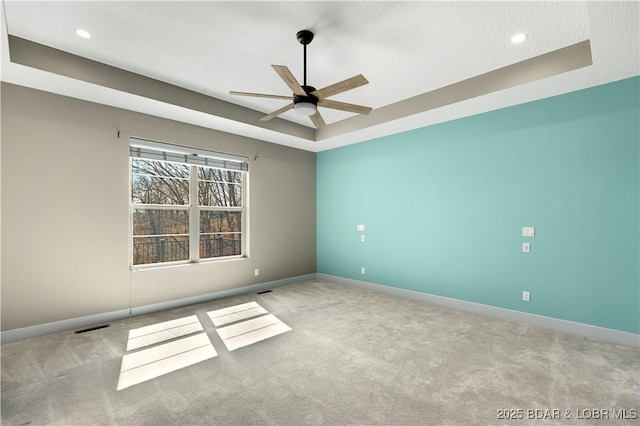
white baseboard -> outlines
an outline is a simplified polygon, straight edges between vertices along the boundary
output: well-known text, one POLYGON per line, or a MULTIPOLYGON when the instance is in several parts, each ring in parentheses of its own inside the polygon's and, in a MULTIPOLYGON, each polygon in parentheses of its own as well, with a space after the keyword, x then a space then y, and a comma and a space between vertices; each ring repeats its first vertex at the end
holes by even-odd
POLYGON ((7 343, 64 331, 76 330, 144 314, 166 310, 233 296, 266 290, 285 285, 317 279, 315 273, 262 283, 179 299, 148 305, 80 317, 73 318, 11 330, 0 332, 0 343, 7 343))
POLYGON ((121 310, 67 319, 48 323, 47 323, 0 332, 0 343, 4 344, 12 342, 59 332, 64 331, 76 330, 93 326, 100 324, 104 324, 130 316, 130 309, 123 309, 121 310))
POLYGON ((318 280, 333 283, 357 287, 398 297, 415 300, 439 306, 493 317, 510 321, 528 324, 558 331, 606 341, 611 343, 627 345, 640 348, 640 335, 632 333, 554 318, 507 309, 440 296, 409 290, 397 288, 351 279, 319 273, 315 275, 318 280))
POLYGON ((80 329, 139 315, 166 310, 238 295, 266 290, 280 286, 317 279, 322 281, 351 286, 449 308, 537 326, 562 332, 640 348, 640 335, 632 333, 533 314, 440 296, 324 274, 319 273, 299 276, 216 292, 127 309, 62 320, 18 329, 4 331, 0 333, 0 343, 7 343, 59 332, 80 329))

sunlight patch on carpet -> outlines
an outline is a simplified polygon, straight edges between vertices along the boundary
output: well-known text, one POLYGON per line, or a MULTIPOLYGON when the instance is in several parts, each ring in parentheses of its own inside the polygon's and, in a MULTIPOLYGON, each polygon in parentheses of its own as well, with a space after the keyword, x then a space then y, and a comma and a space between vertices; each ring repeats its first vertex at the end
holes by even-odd
POLYGON ((129 331, 127 346, 126 350, 128 351, 159 343, 179 337, 188 335, 200 331, 204 330, 196 315, 191 316, 154 324, 129 331))
POLYGON ((195 335, 125 355, 122 360, 121 369, 117 389, 118 391, 192 365, 217 356, 217 354, 206 333, 200 333, 195 335))
POLYGON ((292 329, 273 315, 269 314, 261 317, 217 329, 218 334, 229 351, 236 350, 292 330, 292 329))
POLYGON ((267 313, 269 312, 256 302, 250 302, 208 312, 206 312, 216 327, 221 326, 267 313))

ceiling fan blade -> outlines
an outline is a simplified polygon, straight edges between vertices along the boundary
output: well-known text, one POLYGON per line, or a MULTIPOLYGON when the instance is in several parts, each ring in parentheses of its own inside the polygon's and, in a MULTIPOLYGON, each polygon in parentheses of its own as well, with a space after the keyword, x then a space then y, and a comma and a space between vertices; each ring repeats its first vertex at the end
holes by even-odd
POLYGON ((323 99, 339 93, 341 93, 369 83, 364 76, 361 74, 317 90, 310 93, 312 94, 320 99, 323 99))
POLYGON ((314 114, 310 116, 310 118, 316 128, 318 128, 326 126, 326 124, 323 119, 318 110, 314 113, 314 114))
POLYGON ((292 91, 294 94, 302 96, 308 96, 304 90, 287 67, 279 65, 272 65, 273 68, 292 91))
POLYGON ((230 91, 229 94, 233 95, 244 96, 259 97, 264 98, 281 99, 292 100, 292 96, 276 95, 266 94, 256 93, 244 92, 230 91))
POLYGON ((261 118, 260 121, 268 121, 285 112, 293 108, 293 103, 291 103, 261 118))
POLYGON ((339 110, 361 114, 369 114, 372 110, 372 108, 364 106, 348 103, 341 102, 332 100, 323 99, 318 101, 318 106, 339 110))

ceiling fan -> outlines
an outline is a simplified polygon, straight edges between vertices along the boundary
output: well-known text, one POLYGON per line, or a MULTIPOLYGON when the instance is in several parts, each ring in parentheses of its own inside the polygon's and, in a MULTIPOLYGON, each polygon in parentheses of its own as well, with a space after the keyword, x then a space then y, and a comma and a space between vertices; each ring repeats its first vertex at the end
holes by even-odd
POLYGON ((278 65, 271 65, 276 72, 293 92, 292 96, 266 94, 230 91, 231 95, 249 96, 267 98, 293 100, 291 103, 263 117, 259 121, 268 121, 289 110, 293 109, 301 114, 309 117, 316 128, 326 125, 317 108, 322 107, 361 114, 367 114, 371 112, 372 108, 359 105, 326 99, 326 98, 369 83, 361 74, 320 89, 307 85, 306 58, 306 47, 313 40, 314 34, 308 30, 302 30, 297 33, 297 40, 303 45, 304 75, 303 85, 301 85, 286 66, 278 65))

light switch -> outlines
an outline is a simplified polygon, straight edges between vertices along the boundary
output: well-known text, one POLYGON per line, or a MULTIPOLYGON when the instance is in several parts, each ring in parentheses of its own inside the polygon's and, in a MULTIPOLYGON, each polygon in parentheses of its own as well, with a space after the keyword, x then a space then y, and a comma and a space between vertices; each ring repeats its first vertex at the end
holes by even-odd
POLYGON ((534 237, 535 235, 535 228, 533 227, 523 227, 522 230, 522 236, 527 237, 534 237))
POLYGON ((365 231, 365 225, 363 224, 358 224, 357 227, 357 231, 365 231))
POLYGON ((522 246, 522 252, 525 253, 530 253, 530 243, 523 243, 522 246))

